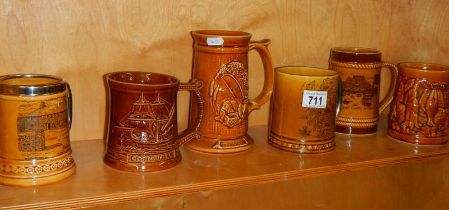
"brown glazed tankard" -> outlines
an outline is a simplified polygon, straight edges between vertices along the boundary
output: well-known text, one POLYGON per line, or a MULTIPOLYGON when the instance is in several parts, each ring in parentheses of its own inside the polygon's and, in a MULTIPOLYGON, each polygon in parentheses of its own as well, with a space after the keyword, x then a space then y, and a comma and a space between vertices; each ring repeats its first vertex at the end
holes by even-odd
POLYGON ((398 71, 395 65, 381 61, 381 53, 378 49, 362 48, 349 48, 341 47, 339 48, 332 48, 330 52, 329 69, 337 71, 342 81, 343 87, 343 98, 340 112, 336 120, 336 131, 340 133, 353 134, 369 134, 376 133, 380 113, 391 103, 397 78, 398 71), (388 68, 391 76, 390 82, 386 96, 379 103, 379 98, 381 70, 384 67, 388 68))
POLYGON ((201 87, 202 83, 196 80, 191 83, 180 83, 178 79, 172 76, 147 72, 127 71, 125 72, 114 72, 105 75, 109 94, 109 113, 107 143, 107 149, 104 160, 107 165, 120 170, 135 172, 147 172, 161 170, 172 167, 181 161, 181 154, 179 150, 179 146, 190 140, 199 138, 198 128, 201 123, 202 107, 202 97, 197 97, 199 108, 199 115, 195 123, 191 130, 184 131, 181 135, 178 135, 177 120, 177 96, 178 90, 187 90, 192 91, 199 95, 197 91, 201 87))
POLYGON ((416 144, 445 144, 449 139, 449 66, 435 64, 417 63, 399 63, 399 78, 395 93, 395 98, 392 104, 389 121, 388 135, 399 140, 416 144))
MULTIPOLYGON (((204 101, 204 117, 199 129, 202 135, 201 139, 197 141, 192 141, 188 143, 188 147, 196 151, 211 153, 233 153, 248 150, 254 141, 247 135, 248 125, 248 116, 250 112, 257 109, 269 100, 272 91, 273 71, 271 57, 267 47, 271 40, 251 41, 251 33, 236 31, 206 30, 192 32, 194 43, 194 52, 192 77, 200 80, 204 82, 204 87, 200 90, 200 94, 204 101), (248 52, 255 49, 261 57, 264 67, 264 73, 265 77, 263 89, 259 95, 251 101, 248 96, 248 52)), ((190 114, 190 119, 189 123, 192 124, 199 114, 199 108, 194 95, 191 99, 190 114)))
POLYGON ((269 143, 273 146, 284 150, 302 153, 318 153, 330 151, 335 148, 335 120, 339 102, 339 78, 337 72, 329 70, 306 67, 295 67, 282 67, 276 68, 275 75, 273 94, 271 99, 269 131, 269 143))
POLYGON ((35 74, 28 74, 24 75, 12 75, 0 76, 0 183, 8 185, 27 186, 46 184, 56 182, 75 173, 75 163, 71 155, 69 132, 71 121, 71 95, 69 85, 59 77, 35 74))

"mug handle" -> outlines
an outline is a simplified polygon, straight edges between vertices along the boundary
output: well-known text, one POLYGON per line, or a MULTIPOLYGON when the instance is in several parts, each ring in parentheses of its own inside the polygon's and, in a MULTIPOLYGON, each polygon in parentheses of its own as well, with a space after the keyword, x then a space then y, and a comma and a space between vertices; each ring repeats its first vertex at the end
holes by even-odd
POLYGON ((272 42, 268 39, 264 39, 259 41, 251 41, 249 45, 249 50, 255 49, 259 54, 262 60, 264 68, 264 83, 263 88, 259 95, 255 98, 249 101, 248 113, 258 109, 269 100, 272 93, 274 73, 274 69, 273 69, 271 56, 269 52, 267 46, 272 42))
POLYGON ((384 67, 388 68, 390 73, 391 77, 390 85, 387 93, 383 99, 381 101, 379 107, 379 114, 382 114, 384 110, 388 107, 391 102, 392 102, 395 89, 398 76, 398 68, 394 64, 386 62, 382 62, 382 67, 384 67))
POLYGON ((204 108, 204 103, 200 93, 200 88, 201 90, 203 81, 196 79, 194 79, 187 83, 180 83, 179 88, 179 90, 185 90, 193 92, 196 96, 199 108, 199 115, 198 113, 197 118, 195 121, 194 126, 188 128, 181 132, 179 139, 177 142, 178 146, 180 146, 192 140, 200 139, 201 137, 201 133, 199 132, 199 128, 201 124, 203 118, 204 108))
POLYGON ((72 92, 69 84, 66 81, 66 86, 68 91, 68 95, 67 97, 68 101, 67 102, 67 106, 68 124, 69 129, 71 129, 72 123, 72 111, 73 107, 72 98, 72 92))

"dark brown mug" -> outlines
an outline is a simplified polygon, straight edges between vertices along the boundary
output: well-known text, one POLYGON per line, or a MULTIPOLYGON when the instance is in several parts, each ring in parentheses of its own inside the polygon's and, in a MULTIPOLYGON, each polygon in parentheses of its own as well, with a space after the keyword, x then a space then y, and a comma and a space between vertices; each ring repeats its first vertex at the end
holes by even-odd
POLYGON ((395 98, 393 101, 389 121, 388 135, 399 140, 411 143, 420 144, 445 144, 449 139, 449 66, 436 64, 416 63, 399 63, 399 78, 395 93, 395 98))
POLYGON ((161 170, 172 167, 181 161, 181 154, 179 150, 179 146, 191 140, 200 138, 200 134, 197 129, 201 123, 202 114, 202 99, 199 95, 198 91, 202 85, 201 81, 195 80, 190 83, 180 83, 178 79, 172 76, 157 73, 130 71, 115 72, 105 75, 109 94, 109 110, 108 123, 107 150, 104 159, 106 164, 116 169, 135 172, 145 172, 161 170), (184 131, 181 135, 178 135, 177 121, 177 96, 178 90, 188 90, 194 92, 197 96, 199 106, 200 114, 196 120, 195 125, 189 130, 184 131))

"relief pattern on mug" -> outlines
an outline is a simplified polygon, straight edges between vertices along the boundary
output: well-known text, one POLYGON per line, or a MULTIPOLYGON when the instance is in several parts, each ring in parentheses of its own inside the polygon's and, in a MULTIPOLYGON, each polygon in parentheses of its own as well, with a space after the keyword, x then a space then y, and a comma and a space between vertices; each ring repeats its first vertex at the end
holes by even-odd
POLYGON ((133 107, 126 115, 121 118, 118 125, 115 126, 115 132, 119 132, 120 140, 118 150, 119 155, 112 155, 111 157, 118 157, 119 160, 123 162, 157 162, 174 158, 178 154, 174 151, 176 146, 168 141, 173 138, 174 132, 171 131, 174 126, 175 114, 175 106, 158 95, 152 100, 150 100, 141 93, 139 98, 133 103, 133 107))
POLYGON ((336 103, 337 103, 335 95, 331 95, 337 93, 337 86, 338 80, 334 79, 326 79, 321 82, 312 81, 304 84, 302 90, 311 90, 318 91, 327 90, 328 94, 326 105, 326 108, 304 108, 304 114, 301 118, 305 119, 307 122, 307 126, 305 126, 298 131, 301 136, 306 138, 311 137, 319 139, 323 139, 330 138, 334 137, 335 130, 333 121, 335 121, 335 110, 328 109, 331 107, 336 107, 336 103))
POLYGON ((363 76, 359 75, 355 75, 347 78, 343 82, 343 98, 342 109, 361 110, 365 110, 374 109, 373 104, 377 103, 378 97, 377 98, 379 86, 378 85, 380 82, 380 75, 376 74, 372 83, 363 76))
POLYGON ((407 134, 417 134, 429 137, 440 137, 448 134, 443 131, 448 127, 449 121, 449 82, 435 82, 433 83, 425 79, 409 78, 405 77, 398 80, 401 81, 398 87, 396 103, 392 107, 392 111, 390 117, 391 129, 407 134))
POLYGON ((221 66, 216 75, 210 84, 209 94, 210 100, 215 111, 215 121, 219 122, 224 125, 231 128, 236 126, 243 122, 246 115, 249 101, 247 96, 248 94, 248 86, 247 71, 244 67, 243 63, 236 61, 232 61, 221 66))
POLYGON ((55 152, 60 155, 69 149, 68 139, 67 112, 65 108, 67 103, 64 96, 53 100, 34 102, 36 101, 24 101, 20 102, 17 119, 18 145, 19 151, 24 152, 25 159, 30 158, 36 159, 45 158, 47 155, 54 156, 50 153, 55 152), (40 157, 36 157, 37 154, 40 157))

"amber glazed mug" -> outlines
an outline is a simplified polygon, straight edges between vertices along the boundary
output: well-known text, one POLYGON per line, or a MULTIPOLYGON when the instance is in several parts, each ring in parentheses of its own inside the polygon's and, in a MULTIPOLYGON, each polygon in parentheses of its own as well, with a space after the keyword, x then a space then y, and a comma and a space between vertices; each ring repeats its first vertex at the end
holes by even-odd
POLYGON ((306 67, 295 67, 282 67, 276 68, 273 94, 271 99, 269 131, 269 143, 273 146, 284 150, 302 153, 318 153, 330 151, 335 148, 335 119, 339 103, 338 99, 339 91, 339 77, 337 72, 323 69, 306 67))
MULTIPOLYGON (((192 76, 204 82, 204 87, 199 91, 204 100, 204 117, 199 129, 202 134, 202 138, 198 141, 192 141, 188 143, 188 147, 196 151, 211 153, 233 153, 248 150, 254 141, 247 135, 248 125, 248 116, 250 112, 259 108, 268 101, 272 90, 273 72, 271 57, 267 47, 270 42, 269 40, 251 41, 251 34, 245 32, 235 31, 203 30, 192 32, 194 43, 193 71, 192 76), (248 52, 253 49, 257 51, 261 57, 263 62, 265 79, 263 88, 261 92, 255 99, 251 100, 248 97, 248 52)), ((195 96, 191 98, 190 115, 190 123, 193 123, 199 113, 195 96)))
POLYGON ((399 63, 399 78, 395 93, 395 98, 392 104, 389 121, 388 135, 399 140, 416 144, 445 144, 449 139, 449 66, 435 64, 417 63, 399 63))
POLYGON ((181 161, 181 154, 179 148, 181 145, 193 139, 197 139, 201 136, 197 129, 201 123, 202 107, 203 102, 201 97, 197 97, 199 107, 199 115, 192 129, 184 131, 181 135, 178 135, 177 122, 177 96, 178 90, 187 90, 192 91, 199 95, 198 91, 201 87, 202 83, 196 80, 191 83, 180 83, 178 79, 172 76, 147 72, 128 71, 124 72, 114 72, 105 75, 109 94, 109 113, 107 143, 107 149, 104 160, 107 165, 120 170, 135 172, 147 172, 161 170, 172 167, 181 161))
POLYGON ((33 74, 25 75, 8 75, 0 77, 0 183, 8 185, 29 186, 52 183, 70 176, 75 172, 75 163, 71 155, 69 132, 71 121, 71 95, 69 85, 60 78, 56 76, 33 74))
POLYGON ((364 48, 349 48, 341 47, 339 48, 332 48, 330 52, 329 68, 338 72, 343 84, 343 98, 341 110, 336 120, 336 131, 340 133, 353 134, 369 134, 376 133, 379 116, 391 102, 393 97, 398 71, 395 65, 381 61, 381 53, 378 49, 364 48), (381 69, 384 67, 388 68, 391 76, 389 87, 386 96, 379 102, 380 79, 381 69))

